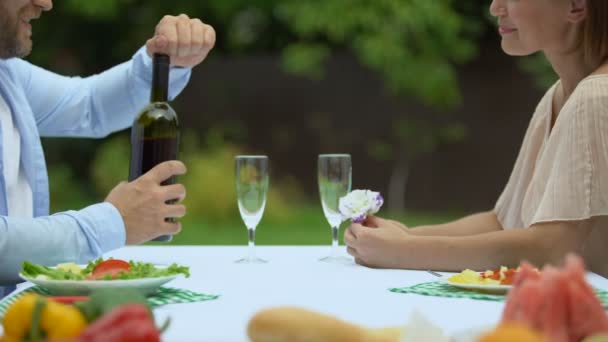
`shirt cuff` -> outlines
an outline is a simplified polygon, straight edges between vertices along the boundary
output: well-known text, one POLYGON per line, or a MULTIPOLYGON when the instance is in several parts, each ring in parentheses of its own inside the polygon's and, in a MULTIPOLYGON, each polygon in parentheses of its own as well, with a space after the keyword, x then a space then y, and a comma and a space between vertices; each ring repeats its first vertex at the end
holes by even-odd
POLYGON ((117 249, 125 246, 126 242, 126 229, 121 215, 117 208, 108 202, 104 202, 87 207, 79 211, 79 214, 90 217, 94 219, 98 245, 102 253, 117 249))
MULTIPOLYGON (((152 84, 152 59, 148 54, 145 45, 135 53, 133 57, 133 70, 136 76, 144 81, 148 84, 152 84)), ((189 81, 191 74, 191 68, 175 67, 171 67, 169 75, 169 100, 172 101, 185 87, 189 81)))

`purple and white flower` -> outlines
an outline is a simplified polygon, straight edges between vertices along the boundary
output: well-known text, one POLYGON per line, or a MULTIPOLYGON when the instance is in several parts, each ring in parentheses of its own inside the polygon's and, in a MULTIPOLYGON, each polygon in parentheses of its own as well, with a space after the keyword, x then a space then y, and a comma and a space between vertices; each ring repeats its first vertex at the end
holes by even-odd
POLYGON ((366 219, 368 215, 372 215, 378 212, 383 204, 384 200, 380 193, 368 190, 354 190, 339 200, 339 210, 344 220, 350 219, 355 223, 361 223, 366 219))

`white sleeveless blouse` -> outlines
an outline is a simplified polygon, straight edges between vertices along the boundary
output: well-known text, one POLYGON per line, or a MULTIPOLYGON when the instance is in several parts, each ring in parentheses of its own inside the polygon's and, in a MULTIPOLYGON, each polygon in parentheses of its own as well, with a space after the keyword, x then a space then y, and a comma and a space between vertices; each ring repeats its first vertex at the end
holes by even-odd
MULTIPOLYGON (((608 215, 608 75, 592 75, 581 81, 560 112, 551 131, 552 101, 558 83, 549 89, 537 107, 526 133, 512 173, 504 190, 496 203, 495 211, 504 229, 525 228, 540 222, 582 220, 597 216, 608 215)), ((607 225, 603 230, 608 231, 607 225)))

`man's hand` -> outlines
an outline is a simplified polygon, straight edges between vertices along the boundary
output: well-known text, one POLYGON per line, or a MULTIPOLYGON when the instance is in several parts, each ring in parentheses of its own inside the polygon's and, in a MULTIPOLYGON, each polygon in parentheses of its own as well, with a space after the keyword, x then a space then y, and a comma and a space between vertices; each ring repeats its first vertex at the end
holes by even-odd
POLYGON ((383 268, 400 268, 400 261, 404 256, 404 246, 406 241, 413 238, 407 231, 407 227, 396 221, 383 219, 375 216, 369 216, 363 224, 352 224, 345 230, 344 240, 348 247, 347 252, 354 257, 357 263, 365 266, 383 268))
POLYGON ((209 25, 205 24, 199 19, 192 19, 184 14, 177 16, 164 16, 156 27, 154 36, 146 42, 147 52, 151 56, 155 53, 160 53, 170 55, 172 66, 187 67, 193 67, 201 63, 206 57, 215 44, 216 37, 215 30, 209 25))
POLYGON ((106 201, 114 205, 122 216, 126 230, 126 244, 139 244, 150 240, 162 235, 177 234, 181 229, 180 223, 166 222, 165 218, 181 218, 187 213, 184 205, 179 204, 186 197, 186 191, 184 186, 180 184, 161 186, 162 182, 173 176, 185 174, 187 169, 184 164, 178 161, 169 161, 157 165, 148 172, 130 183, 123 182, 116 186, 107 196, 106 201), (167 201, 177 199, 175 204, 166 204, 167 201))

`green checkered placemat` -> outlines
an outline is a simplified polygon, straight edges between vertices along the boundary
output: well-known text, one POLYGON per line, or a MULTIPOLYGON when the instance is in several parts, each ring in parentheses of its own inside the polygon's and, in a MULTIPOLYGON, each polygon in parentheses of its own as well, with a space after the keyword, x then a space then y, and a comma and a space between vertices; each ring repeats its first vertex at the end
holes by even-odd
POLYGON ((151 296, 147 298, 148 303, 153 307, 158 307, 164 305, 170 304, 187 303, 199 302, 218 299, 220 295, 213 295, 201 293, 194 292, 189 290, 167 287, 161 287, 156 293, 151 296))
MULTIPOLYGON (((507 295, 503 294, 497 294, 478 292, 459 288, 440 282, 427 282, 401 288, 392 288, 388 290, 397 293, 406 293, 440 297, 459 298, 465 298, 481 300, 500 301, 504 301, 507 295)), ((608 307, 608 291, 598 289, 594 289, 597 295, 604 307, 608 307)))
MULTIPOLYGON (((199 302, 217 299, 220 296, 194 292, 189 290, 167 287, 160 287, 158 291, 147 297, 147 301, 153 308, 169 304, 188 303, 199 302)), ((37 286, 33 286, 15 295, 5 298, 0 301, 0 322, 9 306, 24 294, 32 292, 44 295, 49 295, 49 291, 37 286)))

